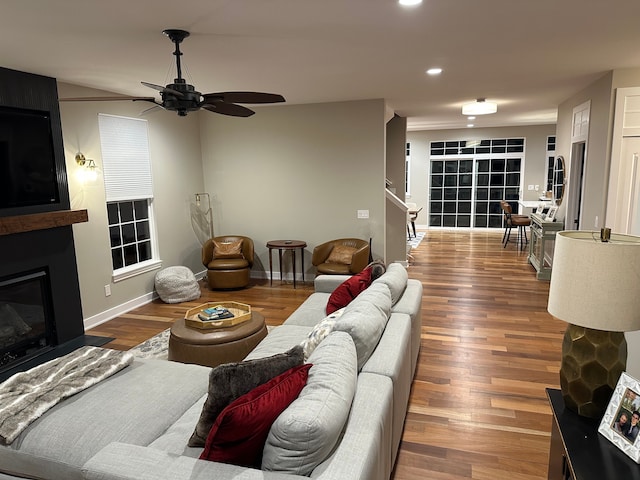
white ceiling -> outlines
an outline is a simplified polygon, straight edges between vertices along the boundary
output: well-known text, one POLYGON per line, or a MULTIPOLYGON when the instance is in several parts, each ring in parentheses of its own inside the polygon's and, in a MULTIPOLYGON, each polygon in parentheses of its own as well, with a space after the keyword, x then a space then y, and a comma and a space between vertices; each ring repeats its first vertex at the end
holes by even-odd
POLYGON ((280 93, 292 104, 383 98, 397 114, 407 117, 409 130, 465 127, 468 119, 461 115, 461 104, 482 97, 499 103, 499 113, 476 118, 477 127, 555 123, 557 105, 611 69, 640 67, 640 0, 425 0, 419 7, 401 7, 393 0, 3 0, 0 18, 0 66, 55 77, 60 81, 128 95, 153 96, 157 92, 141 85, 140 81, 164 85, 172 82, 175 75, 172 42, 160 32, 167 28, 182 28, 192 33, 181 45, 184 76, 202 93, 235 90, 250 90, 280 93), (429 77, 423 72, 434 65, 445 69, 440 77, 429 77))

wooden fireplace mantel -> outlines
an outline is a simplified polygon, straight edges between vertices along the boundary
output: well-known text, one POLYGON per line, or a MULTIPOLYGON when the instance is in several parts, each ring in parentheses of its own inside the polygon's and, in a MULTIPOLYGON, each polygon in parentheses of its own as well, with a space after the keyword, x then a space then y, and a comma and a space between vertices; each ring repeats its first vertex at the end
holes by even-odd
POLYGON ((88 221, 88 213, 86 209, 81 210, 65 210, 25 215, 4 217, 0 217, 0 236, 13 234, 31 231, 48 229, 67 226, 77 223, 83 223, 88 221))

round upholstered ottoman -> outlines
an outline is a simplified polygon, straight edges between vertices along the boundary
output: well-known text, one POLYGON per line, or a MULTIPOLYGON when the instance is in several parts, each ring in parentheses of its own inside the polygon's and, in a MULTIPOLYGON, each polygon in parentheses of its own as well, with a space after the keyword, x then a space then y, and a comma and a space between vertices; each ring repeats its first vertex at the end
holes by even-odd
POLYGON ((168 354, 169 360, 212 367, 225 363, 238 362, 245 358, 267 334, 267 329, 263 315, 258 312, 252 311, 250 320, 233 326, 207 330, 187 327, 183 318, 175 321, 170 331, 168 354))
POLYGON ((182 266, 172 266, 159 271, 155 276, 155 287, 161 299, 166 303, 179 303, 194 300, 199 298, 201 294, 200 287, 193 273, 189 268, 182 266))

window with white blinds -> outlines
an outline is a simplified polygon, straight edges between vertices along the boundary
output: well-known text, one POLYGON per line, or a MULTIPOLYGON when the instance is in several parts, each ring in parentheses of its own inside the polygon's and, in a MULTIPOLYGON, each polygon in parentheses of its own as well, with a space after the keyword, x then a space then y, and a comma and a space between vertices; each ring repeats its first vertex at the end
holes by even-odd
POLYGON ((142 120, 103 114, 99 114, 99 127, 102 155, 103 173, 107 205, 107 211, 113 271, 113 281, 117 282, 161 267, 161 261, 157 256, 157 238, 153 217, 153 191, 148 137, 147 120, 142 120))
POLYGON ((102 114, 98 115, 106 198, 108 202, 153 198, 153 193, 147 122, 146 120, 102 114))

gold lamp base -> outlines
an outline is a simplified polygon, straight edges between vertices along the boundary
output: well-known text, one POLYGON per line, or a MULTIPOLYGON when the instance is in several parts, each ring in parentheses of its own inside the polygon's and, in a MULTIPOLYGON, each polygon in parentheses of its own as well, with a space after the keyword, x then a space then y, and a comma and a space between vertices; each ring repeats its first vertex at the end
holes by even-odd
POLYGON ((563 339, 560 375, 560 383, 565 405, 580 415, 591 418, 602 418, 620 376, 626 370, 627 344, 623 332, 612 332, 592 329, 569 324, 563 339))

